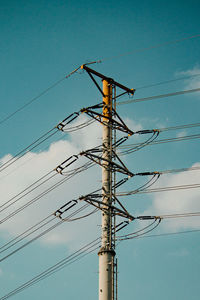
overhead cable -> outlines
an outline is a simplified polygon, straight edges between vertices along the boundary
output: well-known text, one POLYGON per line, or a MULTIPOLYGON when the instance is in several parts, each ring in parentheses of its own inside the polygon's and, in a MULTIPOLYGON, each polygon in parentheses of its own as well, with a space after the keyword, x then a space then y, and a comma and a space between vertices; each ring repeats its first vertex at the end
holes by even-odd
POLYGON ((73 121, 78 117, 80 112, 74 112, 67 117, 61 122, 51 129, 38 138, 29 145, 27 146, 12 157, 0 165, 0 172, 1 172, 23 157, 28 153, 29 153, 37 147, 46 141, 60 131, 67 132, 72 132, 86 127, 93 123, 93 119, 82 123, 76 126, 66 128, 68 124, 69 124, 73 121))
POLYGON ((52 89, 62 82, 67 78, 65 77, 62 78, 54 83, 54 84, 50 86, 36 96, 31 99, 28 101, 23 105, 11 113, 7 115, 7 116, 0 120, 0 125, 7 121, 8 120, 21 111, 38 99, 45 94, 50 90, 52 89))
POLYGON ((200 229, 196 229, 192 230, 187 230, 183 231, 171 232, 156 234, 148 235, 141 236, 137 236, 136 239, 145 238, 149 238, 160 237, 178 235, 186 234, 191 233, 199 233, 200 231, 200 229))
POLYGON ((181 213, 171 214, 160 215, 158 216, 162 218, 162 219, 177 218, 193 217, 198 217, 200 216, 200 212, 189 212, 185 213, 181 213))
MULTIPOLYGON (((89 207, 89 204, 84 204, 78 209, 74 211, 74 212, 67 216, 63 219, 59 219, 55 216, 38 227, 34 228, 37 224, 33 227, 33 226, 27 230, 23 233, 19 235, 15 238, 4 245, 0 248, 4 248, 0 252, 1 253, 6 251, 20 242, 44 227, 51 223, 51 222, 56 220, 57 222, 49 227, 45 229, 41 232, 23 244, 9 253, 4 256, 4 257, 0 258, 0 262, 2 262, 3 261, 30 244, 36 240, 42 237, 65 222, 70 222, 85 218, 97 211, 96 209, 85 215, 74 218, 73 217, 89 207), (28 231, 30 231, 26 234, 24 234, 28 231), (21 237, 20 239, 18 238, 21 237)), ((40 222, 41 224, 44 220, 40 222)))
MULTIPOLYGON (((74 69, 74 70, 51 85, 41 92, 36 96, 32 98, 23 105, 14 111, 7 115, 7 116, 0 120, 0 125, 1 125, 5 122, 10 119, 18 113, 34 102, 49 91, 58 85, 66 79, 67 79, 74 74, 78 72, 78 71, 81 67, 82 66, 78 66, 78 67, 74 69)), ((92 61, 94 62, 89 62, 84 65, 96 64, 94 63, 98 63, 101 61, 92 61)))
POLYGON ((78 250, 74 252, 70 255, 59 261, 55 264, 48 268, 47 269, 31 279, 2 297, 0 299, 1 300, 9 299, 8 298, 17 294, 25 289, 42 280, 65 267, 79 259, 90 253, 90 251, 95 250, 97 246, 100 247, 100 238, 98 238, 82 247, 78 250))
MULTIPOLYGON (((88 168, 92 166, 92 164, 85 168, 81 165, 80 170, 70 171, 67 176, 65 174, 65 177, 60 180, 46 189, 42 192, 28 201, 24 204, 7 215, 7 216, 0 220, 0 224, 3 223, 17 214, 40 199, 44 196, 58 187, 77 174, 88 169, 88 168)), ((42 185, 51 179, 59 173, 52 174, 50 178, 47 177, 47 180, 45 177, 52 172, 52 171, 41 177, 46 179, 42 182, 38 182, 41 180, 38 180, 29 186, 24 190, 13 197, 6 202, 1 206, 3 207, 0 211, 1 212, 17 202, 42 185), (29 190, 31 186, 32 187, 34 187, 30 190, 29 190), (39 183, 35 186, 35 183, 39 183), (26 194, 23 194, 25 190, 26 194)))
POLYGON ((51 85, 36 96, 32 98, 23 105, 11 113, 7 115, 7 116, 0 120, 0 125, 2 124, 24 109, 38 99, 52 89, 58 85, 66 79, 68 78, 73 74, 77 72, 80 68, 80 66, 74 70, 64 77, 57 81, 53 84, 51 85))
POLYGON ((121 57, 134 54, 134 53, 138 53, 154 49, 159 48, 165 46, 176 44, 184 41, 193 39, 198 38, 200 37, 200 34, 195 34, 197 35, 193 35, 186 37, 174 40, 168 41, 161 43, 148 46, 149 47, 140 48, 127 52, 112 56, 103 58, 98 61, 101 62, 109 60, 112 60, 121 57))
MULTIPOLYGON (((186 37, 179 39, 173 40, 166 42, 154 45, 147 47, 134 50, 135 51, 128 52, 114 56, 113 56, 109 58, 104 58, 97 60, 93 62, 86 63, 85 65, 93 64, 96 63, 100 63, 104 61, 109 60, 120 57, 128 55, 139 52, 141 52, 157 48, 165 46, 172 44, 175 44, 183 41, 188 40, 194 39, 200 37, 200 34, 196 34, 198 35, 194 35, 186 37)), ((4 118, 1 120, 0 121, 0 125, 7 121, 8 120, 38 99, 42 96, 65 80, 78 71, 81 67, 81 65, 64 77, 57 81, 53 84, 40 93, 39 94, 28 101, 23 105, 16 110, 9 114, 4 118)))
POLYGON ((141 229, 135 232, 130 233, 125 235, 115 237, 117 241, 121 241, 133 239, 137 237, 145 235, 150 232, 156 229, 159 225, 161 221, 161 218, 157 217, 159 218, 155 218, 153 222, 141 229))
POLYGON ((140 87, 136 87, 136 91, 137 90, 148 88, 157 86, 170 83, 178 81, 190 79, 191 78, 200 76, 200 74, 198 73, 196 74, 190 75, 182 77, 181 77, 174 79, 164 81, 156 83, 145 85, 140 87))
POLYGON ((173 191, 184 190, 200 188, 200 184, 188 184, 186 185, 172 186, 156 188, 152 189, 148 189, 140 191, 140 190, 136 192, 135 190, 131 191, 124 192, 120 192, 115 195, 120 196, 127 196, 137 194, 144 194, 160 192, 173 191))
MULTIPOLYGON (((188 135, 172 138, 162 139, 154 141, 148 142, 150 143, 145 144, 145 146, 149 146, 161 144, 165 143, 176 142, 191 140, 195 140, 200 138, 200 134, 195 134, 193 135, 188 135)), ((118 148, 125 149, 124 151, 120 151, 118 154, 119 156, 122 155, 129 154, 135 152, 142 143, 136 143, 132 144, 128 144, 123 146, 121 146, 118 148)))
MULTIPOLYGON (((0 300, 4 300, 9 298, 29 287, 35 284, 57 272, 61 270, 65 267, 81 258, 90 253, 96 250, 101 246, 100 244, 101 238, 99 237, 94 240, 81 248, 67 257, 59 261, 55 264, 48 268, 47 269, 31 279, 2 297, 1 296, 0 300)), ((121 226, 120 230, 124 228, 124 226, 121 226)), ((150 226, 146 226, 143 230, 148 227, 150 226)))
POLYGON ((164 94, 159 95, 155 95, 148 97, 141 98, 137 99, 131 99, 124 101, 117 102, 116 105, 121 105, 133 103, 148 101, 155 100, 159 99, 166 98, 174 96, 178 96, 180 95, 187 94, 191 93, 200 92, 200 88, 194 88, 196 89, 191 89, 180 91, 164 94))

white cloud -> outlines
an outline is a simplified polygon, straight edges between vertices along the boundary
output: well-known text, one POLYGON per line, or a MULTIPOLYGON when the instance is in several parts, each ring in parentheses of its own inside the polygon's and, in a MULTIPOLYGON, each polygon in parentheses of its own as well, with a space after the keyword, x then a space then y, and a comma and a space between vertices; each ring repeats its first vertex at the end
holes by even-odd
POLYGON ((192 69, 176 73, 176 75, 180 77, 181 76, 185 77, 189 76, 193 76, 184 80, 185 88, 188 89, 193 89, 200 88, 200 76, 197 75, 200 74, 200 70, 199 66, 197 66, 192 69))
POLYGON ((179 257, 179 258, 183 257, 183 258, 189 255, 189 251, 187 249, 183 248, 184 249, 179 249, 169 253, 168 255, 170 256, 179 257))
MULTIPOLYGON (((197 188, 193 188, 195 189, 181 190, 166 192, 156 193, 153 199, 152 204, 147 211, 144 212, 144 214, 162 215, 175 214, 187 213, 194 212, 200 212, 199 189, 197 188)), ((183 172, 176 174, 162 175, 159 181, 154 187, 168 187, 199 183, 199 177, 200 173, 199 169, 194 171, 183 172)), ((194 229, 200 227, 200 217, 187 217, 189 218, 165 219, 162 222, 162 228, 167 231, 172 230, 178 231, 184 229, 194 229)), ((200 166, 200 163, 197 163, 192 166, 200 166)))
MULTIPOLYGON (((51 144, 48 150, 35 153, 28 153, 14 164, 14 167, 10 167, 0 174, 0 187, 1 191, 0 204, 1 205, 32 183, 72 155, 95 146, 101 144, 101 132, 102 126, 96 123, 86 128, 68 135, 68 140, 64 139, 51 144)), ((2 238, 6 236, 12 238, 51 213, 70 200, 78 197, 92 191, 101 186, 101 168, 97 166, 71 179, 58 188, 41 199, 8 221, 0 225, 0 232, 2 238)), ((100 212, 87 218, 64 224, 46 235, 41 240, 42 245, 57 245, 64 244, 71 248, 77 247, 83 242, 89 241, 100 235, 100 212)), ((191 189, 189 190, 175 191, 155 194, 150 208, 142 214, 148 214, 158 215, 200 211, 199 189, 191 189)), ((200 171, 192 171, 176 174, 170 174, 162 176, 155 187, 173 186, 194 183, 198 183, 200 171)), ((200 227, 200 217, 192 217, 194 218, 171 219, 162 221, 164 231, 174 230, 191 229, 200 227)), ((25 197, 7 211, 0 213, 0 219, 34 197, 47 188, 55 183, 55 178, 47 184, 42 186, 36 191, 25 197)), ((125 119, 127 125, 135 131, 142 129, 142 125, 136 123, 129 119, 125 119)), ((12 157, 9 153, 0 160, 0 165, 12 157)), ((88 160, 80 158, 71 168, 81 164, 88 160)), ((88 119, 83 115, 73 126, 88 119)), ((91 208, 81 213, 78 216, 89 212, 93 209, 91 208)), ((193 166, 200 166, 199 162, 193 166)), ((74 210, 81 206, 76 205, 74 210)), ((63 178, 60 174, 57 178, 63 178)))
MULTIPOLYGON (((68 140, 62 140, 52 143, 48 150, 35 153, 27 153, 24 157, 19 160, 12 166, 1 172, 0 179, 0 191, 1 189, 0 205, 2 205, 12 197, 19 193, 37 180, 45 174, 53 169, 67 158, 74 154, 78 154, 81 150, 86 150, 91 147, 101 144, 100 135, 101 137, 101 126, 97 124, 92 125, 72 134, 68 134, 68 140)), ((100 167, 93 167, 93 168, 71 179, 18 214, 0 225, 0 232, 2 238, 6 236, 12 238, 25 230, 56 210, 70 200, 91 192, 100 186, 101 174, 100 167)), ((45 236, 42 241, 43 244, 46 243, 53 245, 68 243, 68 247, 72 247, 78 243, 80 245, 82 237, 85 242, 89 238, 96 236, 97 226, 99 219, 96 214, 80 221, 73 222, 64 224, 45 236)), ((31 193, 6 210, 0 213, 0 220, 7 216, 22 205, 36 196, 59 180, 65 178, 59 174, 54 178, 31 193)), ((88 161, 85 157, 80 157, 70 168, 74 168, 79 166, 88 161)), ((4 163, 13 156, 7 153, 0 161, 0 165, 4 163)), ((94 208, 90 208, 77 215, 78 217, 89 212, 94 208)), ((83 204, 77 204, 70 212, 70 213, 79 208, 83 204)), ((81 122, 85 121, 88 119, 84 116, 81 116, 81 122)), ((77 122, 72 125, 75 126, 77 122)))
POLYGON ((177 139, 178 138, 179 138, 183 137, 187 135, 187 131, 185 130, 183 130, 179 132, 176 134, 177 139))
POLYGON ((142 124, 136 122, 131 119, 127 118, 124 119, 126 126, 127 124, 128 128, 135 132, 136 131, 142 130, 142 124))

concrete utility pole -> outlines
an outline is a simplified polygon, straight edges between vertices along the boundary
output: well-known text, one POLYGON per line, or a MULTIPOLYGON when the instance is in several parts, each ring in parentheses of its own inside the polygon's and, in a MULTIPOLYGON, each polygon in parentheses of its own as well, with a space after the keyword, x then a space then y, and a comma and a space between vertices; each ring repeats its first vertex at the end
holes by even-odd
POLYGON ((107 208, 112 205, 112 172, 110 164, 112 160, 112 126, 109 119, 112 119, 112 84, 107 80, 103 80, 103 116, 107 117, 109 118, 103 118, 103 132, 102 139, 103 149, 102 158, 105 159, 102 169, 102 202, 106 204, 105 209, 102 213, 102 243, 101 248, 98 254, 99 256, 99 300, 111 300, 113 297, 114 280, 113 268, 113 264, 115 253, 114 249, 112 247, 112 214, 111 209, 107 208))
POLYGON ((98 156, 97 152, 87 151, 81 154, 102 166, 102 201, 96 201, 93 198, 87 199, 91 205, 95 205, 96 202, 100 206, 95 206, 102 210, 102 239, 100 251, 98 252, 99 260, 99 300, 115 300, 114 298, 117 293, 114 286, 114 279, 115 249, 113 238, 114 240, 112 229, 115 224, 112 224, 113 217, 115 213, 129 219, 131 217, 121 204, 120 209, 113 206, 113 187, 112 177, 116 169, 124 174, 130 175, 130 173, 120 159, 120 164, 113 163, 113 147, 112 134, 113 130, 120 130, 129 134, 133 134, 118 115, 118 121, 113 119, 113 112, 116 111, 112 108, 113 96, 113 88, 119 87, 118 88, 123 91, 118 97, 127 93, 133 95, 135 90, 134 89, 130 89, 110 78, 84 65, 80 67, 86 71, 100 92, 103 96, 103 105, 99 104, 86 108, 82 109, 82 112, 89 114, 88 115, 101 123, 103 128, 102 141, 102 157, 98 156), (103 82, 103 90, 99 85, 95 78, 101 78, 103 82), (93 110, 103 107, 103 114, 99 113, 93 110))

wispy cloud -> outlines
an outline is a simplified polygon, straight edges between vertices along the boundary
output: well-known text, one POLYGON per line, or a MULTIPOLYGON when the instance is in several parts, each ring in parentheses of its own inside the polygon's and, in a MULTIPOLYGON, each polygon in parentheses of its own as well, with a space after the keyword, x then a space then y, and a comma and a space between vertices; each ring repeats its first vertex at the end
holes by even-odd
POLYGON ((177 257, 181 257, 179 258, 189 256, 189 251, 186 249, 178 249, 172 252, 169 252, 168 255, 170 256, 177 257))
POLYGON ((176 134, 177 139, 178 138, 185 136, 187 133, 187 131, 185 130, 183 130, 179 132, 176 134))
POLYGON ((179 72, 176 73, 176 76, 181 77, 186 77, 188 76, 190 78, 186 78, 184 81, 184 84, 186 89, 193 89, 200 88, 200 67, 198 66, 196 66, 192 69, 191 69, 179 72))
MULTIPOLYGON (((197 187, 196 189, 178 190, 167 192, 156 193, 153 198, 152 204, 147 211, 144 212, 144 214, 162 215, 187 213, 194 212, 200 212, 199 190, 197 187)), ((199 183, 200 171, 196 170, 188 172, 183 172, 175 174, 162 175, 155 187, 168 187, 199 183)), ((191 229, 200 228, 200 217, 184 217, 186 218, 168 219, 164 219, 162 222, 162 228, 166 231, 178 231, 184 229, 191 229)), ((192 166, 200 166, 200 163, 197 163, 192 166)))
MULTIPOLYGON (((94 146, 101 144, 101 126, 93 124, 93 125, 72 134, 68 134, 68 139, 58 141, 51 144, 48 150, 35 153, 28 153, 14 164, 13 167, 9 167, 0 174, 0 188, 1 190, 0 205, 3 205, 7 201, 40 178, 45 174, 53 169, 73 154, 77 154, 94 146)), ((1 225, 0 230, 2 237, 7 236, 14 237, 45 217, 57 210, 61 206, 70 200, 91 192, 97 188, 100 184, 97 174, 101 175, 100 168, 95 167, 75 177, 52 192, 43 197, 32 205, 1 225)), ((66 221, 57 231, 56 229, 45 236, 42 240, 43 245, 47 243, 53 245, 66 244, 70 247, 76 246, 76 244, 80 245, 82 237, 90 239, 94 237, 98 229, 97 225, 99 221, 97 214, 81 221, 67 223, 66 221)), ((54 184, 57 181, 53 179, 48 182, 26 196, 4 211, 0 213, 1 220, 24 204, 25 204, 43 191, 54 184)), ((0 161, 0 165, 4 163, 8 159, 12 158, 11 154, 6 154, 0 161)), ((78 166, 87 162, 84 158, 80 157, 78 161, 78 166)), ((80 216, 89 213, 92 209, 91 207, 77 216, 80 216)), ((86 118, 81 116, 83 122, 87 120, 86 118)), ((61 175, 57 175, 61 179, 65 178, 61 175)), ((71 168, 78 167, 73 165, 71 168)))

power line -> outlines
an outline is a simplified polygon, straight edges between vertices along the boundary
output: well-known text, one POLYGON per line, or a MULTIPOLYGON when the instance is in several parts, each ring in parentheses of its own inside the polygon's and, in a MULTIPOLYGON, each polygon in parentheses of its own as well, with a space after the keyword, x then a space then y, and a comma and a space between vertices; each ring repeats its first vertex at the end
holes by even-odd
MULTIPOLYGON (((88 169, 94 165, 90 163, 89 166, 87 163, 87 167, 81 166, 81 167, 74 170, 69 171, 69 172, 65 177, 54 184, 45 190, 41 193, 30 200, 23 205, 7 215, 7 216, 0 220, 0 223, 3 223, 17 214, 43 197, 56 188, 61 185, 74 176, 79 173, 88 169)), ((1 206, 5 206, 0 212, 1 212, 17 202, 42 185, 51 179, 55 176, 59 174, 57 173, 54 174, 50 176, 52 177, 46 179, 35 186, 34 185, 39 182, 41 178, 31 185, 21 192, 10 199, 1 206), (28 189, 33 186, 33 188, 29 191, 28 189), (23 192, 26 191, 24 195, 23 192), (14 201, 11 203, 9 202, 14 201), (9 204, 6 206, 4 205, 9 204)), ((44 178, 52 172, 53 172, 53 170, 48 173, 42 177, 42 179, 44 178)))
POLYGON ((189 230, 183 231, 171 232, 158 234, 148 235, 143 236, 139 237, 141 236, 136 237, 136 239, 145 238, 149 238, 160 237, 167 236, 178 235, 182 234, 195 233, 200 232, 200 229, 197 229, 193 230, 189 230))
POLYGON ((179 130, 192 128, 199 127, 200 125, 200 123, 189 123, 191 124, 186 124, 173 126, 161 128, 158 129, 160 133, 161 132, 168 131, 179 130))
POLYGON ((152 141, 148 143, 141 143, 129 144, 124 146, 120 146, 119 149, 128 149, 120 152, 119 151, 119 155, 131 154, 132 153, 136 151, 138 151, 137 150, 141 144, 145 146, 145 147, 148 146, 156 145, 165 143, 176 142, 184 141, 189 140, 195 140, 200 138, 200 134, 197 134, 193 135, 188 135, 180 137, 173 138, 161 139, 156 141, 152 141))
POLYGON ((164 192, 168 191, 183 190, 193 189, 200 188, 200 184, 189 184, 187 185, 172 186, 166 187, 156 188, 152 189, 142 190, 136 190, 124 192, 121 192, 117 193, 117 196, 127 196, 135 194, 145 194, 149 193, 164 192))
POLYGON ((64 120, 48 131, 34 141, 23 149, 19 151, 19 152, 9 159, 4 163, 0 165, 0 172, 2 172, 3 171, 23 157, 28 153, 29 153, 37 147, 46 141, 60 131, 67 133, 76 131, 84 128, 92 124, 95 121, 91 120, 87 121, 75 126, 67 128, 69 127, 66 126, 79 116, 79 112, 74 112, 74 113, 65 118, 64 120))
POLYGON ((59 261, 55 264, 48 268, 44 271, 39 274, 12 291, 0 298, 0 300, 8 299, 9 297, 13 296, 18 293, 38 282, 42 280, 65 267, 83 257, 82 255, 86 255, 95 250, 96 250, 96 248, 97 244, 99 249, 100 238, 98 238, 82 247, 81 248, 65 258, 59 261), (92 248, 96 247, 95 248, 95 249, 92 248))
POLYGON ((132 99, 125 101, 117 102, 116 105, 121 105, 133 103, 148 101, 164 98, 176 96, 186 94, 197 92, 200 92, 200 88, 194 88, 196 89, 191 89, 180 91, 165 94, 150 96, 151 97, 147 97, 136 99, 132 99))
MULTIPOLYGON (((123 170, 125 173, 122 174, 128 174, 132 177, 136 175, 140 175, 143 176, 148 174, 141 173, 135 174, 130 172, 116 154, 113 152, 112 137, 113 124, 111 125, 113 111, 109 107, 109 112, 110 120, 106 118, 107 114, 108 105, 104 101, 103 108, 103 116, 107 121, 106 123, 112 126, 109 128, 104 125, 107 132, 111 131, 109 138, 103 135, 103 141, 102 148, 97 147, 90 150, 88 150, 88 156, 91 155, 93 149, 95 153, 101 152, 103 156, 99 158, 96 154, 97 161, 104 168, 105 174, 103 181, 103 185, 102 192, 103 198, 102 202, 96 201, 98 203, 100 210, 102 207, 103 215, 104 217, 109 211, 110 217, 109 223, 106 227, 104 221, 103 225, 102 236, 106 230, 106 237, 104 234, 104 240, 102 244, 101 253, 102 255, 107 254, 109 250, 112 257, 114 252, 113 249, 112 238, 112 234, 111 230, 113 230, 112 223, 112 219, 117 210, 113 205, 112 207, 113 198, 116 194, 113 195, 113 189, 112 180, 113 172, 124 169, 123 170), (112 161, 114 154, 116 159, 118 159, 118 164, 112 161), (109 181, 109 191, 106 186, 109 181), (110 202, 107 201, 109 195, 110 202), (107 174, 109 171, 109 180, 107 174), (108 139, 109 141, 108 146, 107 143, 108 139)), ((35 283, 36 283, 63 268, 70 261, 62 261, 62 262, 51 267, 46 271, 40 274, 32 279, 0 299, 6 299, 15 294, 35 283)), ((65 178, 65 180, 70 178, 83 170, 87 169, 92 165, 85 164, 85 165, 68 172, 66 173, 62 171, 68 166, 78 159, 79 153, 78 155, 74 155, 69 158, 56 168, 57 173, 68 176, 65 178)), ((153 230, 159 225, 161 221, 161 217, 154 217, 154 221, 150 225, 143 228, 139 234, 135 232, 121 236, 121 240, 127 239, 131 239, 148 233, 153 230)), ((57 183, 37 196, 2 220, 3 221, 13 216, 17 213, 36 201, 56 187, 65 181, 61 181, 57 183)), ((150 174, 154 177, 146 184, 134 191, 131 191, 132 194, 136 192, 141 192, 145 189, 150 187, 155 181, 151 180, 154 178, 156 181, 159 177, 161 175, 155 172, 154 174, 150 174)), ((20 250, 38 237, 37 236, 20 247, 7 255, 2 259, 5 259, 16 252, 20 250)), ((144 144, 154 140, 160 132, 158 130, 153 132, 153 134, 144 144)), ((88 194, 84 200, 84 196, 82 200, 89 201, 94 205, 95 201, 95 195, 93 195, 94 198, 93 203, 92 202, 92 196, 88 194), (91 196, 89 200, 87 199, 91 196)), ((85 255, 85 248, 83 252, 76 254, 70 262, 71 263, 80 257, 80 255, 85 255)), ((77 117, 77 113, 71 115, 65 119, 72 121, 77 117)), ((39 237, 49 231, 52 227, 57 226, 56 224, 39 234, 39 237)), ((93 243, 87 250, 87 251, 92 249, 98 245, 99 245, 99 241, 94 245, 93 243)), ((111 89, 111 83, 107 77, 106 80, 106 85, 111 89)), ((112 102, 112 95, 109 95, 109 104, 111 108, 112 102)), ((63 132, 65 124, 60 123, 59 130, 60 128, 63 132)), ((70 221, 80 219, 89 215, 89 214, 82 216, 73 219, 70 221)), ((66 219, 62 219, 62 213, 58 211, 61 215, 57 215, 63 220, 61 222, 66 219)), ((87 154, 87 151, 83 151, 80 155, 87 154)), ((125 208, 124 209, 126 212, 126 217, 129 215, 125 208)), ((107 91, 105 92, 104 99, 105 100, 107 93, 107 91)), ((120 119, 122 121, 122 125, 126 126, 124 122, 120 119)), ((136 219, 133 216, 131 219, 132 220, 136 219)), ((118 121, 118 127, 121 125, 118 121)), ((110 264, 106 266, 110 268, 110 264)), ((94 152, 92 157, 95 157, 94 152)), ((93 213, 97 210, 95 209, 92 213, 93 213)), ((121 203, 118 201, 119 205, 121 203)), ((129 90, 131 89, 125 88, 129 90)), ((120 211, 118 208, 118 212, 120 211)), ((121 207, 123 208, 122 204, 121 207)))
MULTIPOLYGON (((65 80, 78 71, 81 67, 81 65, 74 70, 64 77, 63 77, 51 85, 36 96, 32 98, 23 105, 11 113, 1 120, 0 121, 0 125, 1 125, 8 120, 38 99, 42 96, 65 80)), ((194 35, 183 38, 162 43, 143 48, 137 49, 133 51, 129 52, 128 52, 107 58, 102 58, 102 59, 87 63, 86 65, 97 63, 100 63, 104 61, 109 60, 120 57, 128 55, 135 53, 149 50, 161 47, 172 44, 174 44, 187 40, 194 39, 200 37, 200 34, 196 34, 198 35, 194 35)), ((161 84, 163 83, 158 83, 161 84)))
POLYGON ((200 216, 200 212, 189 212, 187 213, 180 213, 172 214, 160 215, 159 217, 163 219, 176 218, 192 217, 198 217, 200 216))
POLYGON ((186 76, 174 79, 163 81, 156 83, 145 85, 140 87, 136 87, 136 91, 137 90, 148 88, 157 86, 166 84, 179 81, 183 80, 187 80, 187 79, 200 76, 200 75, 198 72, 197 74, 191 75, 186 76))
POLYGON ((0 213, 7 209, 7 208, 11 206, 23 198, 48 181, 57 175, 57 173, 53 174, 53 170, 47 173, 43 176, 30 185, 20 192, 2 204, 0 207, 1 208, 0 213), (50 177, 47 176, 51 175, 50 176, 50 177))
POLYGON ((50 138, 55 135, 58 131, 55 127, 47 132, 39 138, 33 142, 31 144, 20 151, 15 155, 0 166, 0 172, 1 172, 6 169, 14 163, 20 159, 25 155, 50 138))
POLYGON ((199 170, 200 170, 200 166, 192 166, 194 167, 182 168, 178 168, 174 169, 164 170, 159 171, 159 174, 167 174, 171 173, 184 172, 199 170))
MULTIPOLYGON (((79 67, 78 67, 64 77, 63 77, 51 85, 41 92, 36 96, 32 98, 23 105, 11 113, 6 116, 6 117, 1 120, 0 121, 0 125, 1 125, 5 122, 10 119, 18 113, 24 109, 38 99, 52 89, 58 85, 66 79, 67 79, 78 71, 81 67, 80 65, 79 67)), ((93 63, 98 63, 101 61, 94 61, 93 62, 89 62, 85 65, 95 64, 93 63)))
POLYGON ((15 237, 0 247, 0 253, 2 253, 18 243, 25 238, 26 238, 34 232, 34 231, 39 229, 49 223, 47 223, 47 222, 51 222, 56 217, 51 214, 50 215, 44 218, 40 221, 36 223, 36 224, 30 227, 23 232, 19 234, 15 237), (42 222, 43 224, 46 220, 46 222, 43 226, 42 222), (48 221, 47 221, 50 217, 51 219, 48 221))
MULTIPOLYGON (((0 300, 4 300, 9 298, 9 297, 13 296, 18 293, 35 284, 44 279, 52 275, 56 272, 71 264, 79 259, 80 259, 94 251, 100 247, 100 245, 96 248, 89 251, 85 248, 88 246, 89 248, 91 244, 97 242, 97 246, 99 242, 100 244, 100 238, 97 238, 92 242, 81 248, 77 251, 70 255, 66 258, 61 260, 55 264, 31 279, 12 291, 0 298, 0 300), (84 256, 80 256, 83 254, 84 252, 84 256), (80 251, 83 250, 83 252, 80 251)), ((200 229, 195 229, 193 230, 180 231, 174 232, 170 232, 158 234, 144 235, 140 235, 133 237, 136 239, 153 238, 158 237, 162 237, 173 236, 192 233, 196 233, 200 232, 200 229)))
MULTIPOLYGON (((146 234, 150 232, 156 228, 160 224, 161 220, 166 219, 176 218, 193 217, 198 217, 200 216, 200 212, 194 212, 192 213, 173 214, 164 215, 160 215, 155 217, 149 217, 150 219, 154 219, 154 221, 143 228, 137 231, 127 234, 119 236, 116 237, 116 240, 118 241, 131 240, 129 239, 139 238, 145 235, 146 237, 148 237, 148 235, 146 236, 146 234)), ((147 220, 148 216, 139 216, 138 219, 140 219, 144 217, 145 220, 146 218, 147 220)), ((195 231, 185 231, 183 232, 179 232, 179 234, 182 233, 186 233, 193 232, 195 231)), ((157 235, 153 235, 151 236, 155 236, 157 235)), ((175 234, 174 232, 173 234, 175 234)), ((176 234, 178 234, 177 232, 176 234)), ((157 236, 159 236, 158 234, 157 236)))
POLYGON ((144 235, 152 231, 158 227, 161 221, 161 218, 157 218, 159 219, 156 219, 150 224, 142 229, 138 231, 127 234, 126 235, 118 236, 116 238, 117 241, 121 241, 133 239, 137 237, 143 236, 144 235), (147 229, 149 230, 146 230, 147 229))
MULTIPOLYGON (((198 217, 200 216, 200 212, 182 212, 184 213, 167 214, 163 215, 151 216, 144 216, 142 215, 137 217, 136 219, 141 220, 151 220, 153 219, 154 221, 158 219, 158 220, 160 219, 164 220, 162 219, 173 219, 189 217, 198 217)), ((138 231, 134 233, 134 234, 139 232, 144 230, 142 229, 138 231)), ((151 224, 146 227, 145 228, 145 229, 149 227, 150 225, 151 227, 151 224)))
POLYGON ((52 89, 58 85, 66 79, 68 78, 73 74, 77 72, 80 68, 80 66, 74 70, 64 77, 60 79, 53 84, 48 87, 36 96, 32 98, 23 105, 11 113, 6 116, 6 117, 1 120, 0 121, 0 125, 1 125, 8 120, 18 113, 31 104, 45 94, 52 89))
MULTIPOLYGON (((88 205, 90 204, 85 204, 63 219, 59 219, 59 221, 46 229, 34 237, 17 248, 6 255, 0 259, 0 263, 1 262, 3 261, 30 244, 41 237, 45 235, 62 224, 66 222, 71 222, 77 220, 82 219, 96 212, 96 209, 91 212, 86 214, 86 215, 75 218, 72 218, 77 215, 90 206, 88 205)), ((31 227, 27 230, 18 236, 1 247, 2 249, 4 246, 4 249, 0 251, 0 253, 4 252, 31 235, 44 227, 49 224, 57 218, 55 215, 53 218, 47 221, 43 224, 33 230, 31 230, 39 224, 37 224, 31 227), (25 235, 24 234, 28 231, 31 231, 25 235), (21 237, 22 235, 24 235, 25 236, 21 237), (20 236, 21 238, 19 239, 20 236), (7 245, 10 244, 9 246, 7 245)), ((46 218, 40 222, 40 224, 46 219, 48 218, 46 218)))
POLYGON ((40 93, 36 96, 31 99, 23 105, 11 113, 9 114, 4 118, 0 120, 0 125, 1 125, 6 122, 6 121, 10 119, 25 108, 31 104, 45 94, 50 90, 57 86, 58 85, 66 79, 66 77, 64 77, 62 78, 54 83, 54 84, 49 86, 49 87, 40 93))
POLYGON ((132 51, 127 52, 112 56, 106 58, 106 57, 99 60, 99 62, 108 61, 106 60, 111 60, 124 56, 130 55, 136 53, 142 52, 154 49, 169 45, 176 44, 184 41, 193 39, 198 38, 200 37, 200 34, 196 34, 198 35, 193 35, 186 37, 174 40, 168 41, 161 43, 157 44, 142 48, 139 48, 132 51))
MULTIPOLYGON (((94 240, 88 244, 82 247, 78 250, 72 254, 65 258, 59 261, 55 264, 31 279, 2 297, 1 296, 0 300, 7 299, 12 296, 35 284, 59 271, 65 267, 81 258, 90 253, 100 248, 100 244, 101 238, 99 237, 94 240), (92 248, 96 247, 95 248, 95 249, 92 248)), ((144 230, 150 226, 146 226, 141 230, 144 230)), ((120 228, 120 230, 124 228, 124 226, 120 228)), ((86 206, 90 206, 87 203, 86 206)))
MULTIPOLYGON (((138 134, 145 132, 154 132, 153 136, 149 139, 141 143, 135 143, 124 145, 120 145, 116 148, 121 149, 126 149, 126 151, 123 151, 118 154, 122 155, 127 154, 137 151, 139 149, 144 147, 145 146, 171 142, 187 140, 192 139, 198 139, 200 136, 200 134, 188 135, 172 138, 171 138, 156 140, 152 137, 154 136, 156 132, 159 133, 165 132, 168 131, 173 131, 185 129, 197 128, 200 127, 200 123, 189 123, 191 124, 186 124, 173 126, 150 130, 144 130, 136 132, 135 133, 135 134, 140 133, 138 134)), ((156 138, 158 135, 157 133, 157 135, 156 138)))

